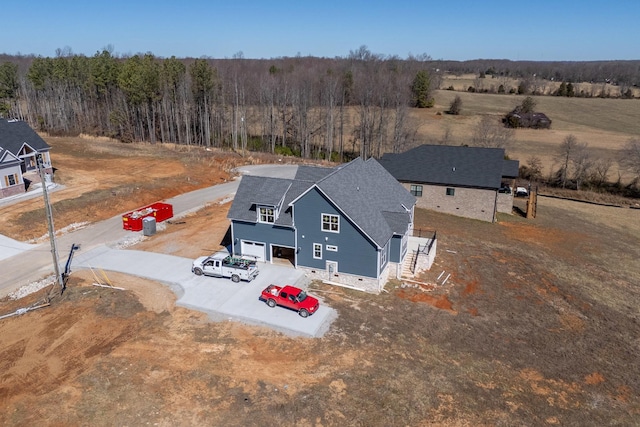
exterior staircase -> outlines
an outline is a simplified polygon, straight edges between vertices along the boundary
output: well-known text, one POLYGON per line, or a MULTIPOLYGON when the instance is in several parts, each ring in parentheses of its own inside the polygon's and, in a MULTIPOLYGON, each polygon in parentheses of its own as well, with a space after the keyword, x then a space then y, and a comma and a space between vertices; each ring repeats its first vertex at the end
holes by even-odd
POLYGON ((402 266, 402 270, 401 277, 406 278, 414 278, 414 273, 413 269, 415 264, 415 260, 417 255, 416 251, 409 251, 406 256, 402 266))

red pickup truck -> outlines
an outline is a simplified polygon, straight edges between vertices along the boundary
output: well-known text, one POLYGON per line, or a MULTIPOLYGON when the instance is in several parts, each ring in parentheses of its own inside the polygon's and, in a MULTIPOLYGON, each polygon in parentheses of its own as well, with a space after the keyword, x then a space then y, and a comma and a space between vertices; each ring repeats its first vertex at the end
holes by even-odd
POLYGON ((305 318, 317 311, 319 307, 319 303, 317 299, 307 294, 304 290, 288 285, 282 287, 271 284, 262 291, 261 298, 266 301, 267 305, 273 308, 277 305, 291 309, 298 312, 301 317, 305 318))

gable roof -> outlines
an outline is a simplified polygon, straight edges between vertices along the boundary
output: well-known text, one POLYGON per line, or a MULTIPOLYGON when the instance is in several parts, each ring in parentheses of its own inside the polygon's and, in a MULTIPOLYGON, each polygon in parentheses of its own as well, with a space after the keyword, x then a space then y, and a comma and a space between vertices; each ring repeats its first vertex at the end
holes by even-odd
POLYGON ((256 205, 269 206, 276 207, 280 205, 288 189, 291 185, 291 180, 287 179, 263 177, 250 175, 244 175, 235 196, 227 217, 232 219, 253 222, 257 221, 256 205))
POLYGON ((233 220, 257 222, 256 206, 274 200, 282 201, 279 215, 274 225, 293 226, 292 206, 306 193, 315 187, 326 196, 347 218, 376 244, 382 248, 394 234, 404 234, 411 220, 409 213, 416 202, 414 197, 374 159, 364 161, 359 158, 349 163, 333 168, 309 167, 299 167, 295 179, 270 178, 246 175, 242 179, 227 217, 233 220))
POLYGON ((24 121, 0 119, 0 146, 13 154, 17 156, 24 144, 26 144, 35 150, 40 152, 49 150, 50 146, 24 121))
POLYGON ((299 180, 316 182, 324 178, 328 175, 334 171, 334 168, 321 167, 317 166, 299 165, 297 169, 296 174, 294 179, 299 180))
POLYGON ((21 161, 17 156, 11 153, 11 152, 0 147, 0 163, 20 163, 21 161))
POLYGON ((430 184, 480 188, 496 189, 500 188, 504 167, 511 175, 513 166, 517 170, 517 161, 506 166, 504 158, 504 149, 460 146, 428 145, 421 145, 404 153, 398 154, 384 154, 380 160, 380 164, 390 172, 398 181, 430 184))
POLYGON ((316 185, 347 217, 379 246, 384 246, 395 232, 399 232, 398 227, 397 216, 390 226, 388 219, 392 217, 385 213, 406 214, 406 220, 402 234, 406 229, 409 219, 408 213, 416 203, 416 199, 392 176, 373 158, 364 161, 358 158, 340 168, 320 181, 316 185))

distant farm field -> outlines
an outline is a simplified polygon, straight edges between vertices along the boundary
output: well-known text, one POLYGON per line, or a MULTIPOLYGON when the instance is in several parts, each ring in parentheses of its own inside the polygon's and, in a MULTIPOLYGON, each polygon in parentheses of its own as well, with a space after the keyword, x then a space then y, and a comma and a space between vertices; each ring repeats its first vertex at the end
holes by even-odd
MULTIPOLYGON (((587 143, 593 158, 608 158, 615 161, 619 159, 619 151, 630 138, 640 137, 640 99, 629 99, 573 98, 549 96, 534 97, 537 104, 536 110, 544 113, 552 119, 552 127, 548 130, 516 129, 514 142, 507 150, 508 155, 524 164, 532 156, 538 156, 543 162, 545 174, 555 169, 559 152, 559 146, 568 135, 572 134, 581 142, 587 143)), ((522 102, 525 96, 517 95, 502 95, 441 90, 435 92, 435 106, 431 109, 411 110, 419 125, 417 132, 420 143, 431 143, 443 141, 445 134, 449 134, 449 145, 468 144, 482 115, 492 115, 497 120, 522 102), (455 96, 460 96, 462 103, 462 113, 458 116, 447 115, 446 112, 455 96)), ((610 173, 617 178, 618 167, 615 163, 610 173)), ((623 178, 630 178, 623 173, 623 178)))
MULTIPOLYGON (((452 87, 457 91, 467 91, 469 87, 473 87, 477 92, 488 91, 496 94, 500 85, 502 84, 507 94, 511 89, 516 90, 522 80, 509 77, 485 75, 485 78, 479 78, 479 74, 463 74, 459 75, 449 74, 445 74, 442 78, 440 85, 440 89, 445 89, 452 87)), ((608 95, 614 97, 620 96, 622 87, 607 83, 598 83, 582 82, 580 83, 573 83, 575 93, 583 93, 587 96, 598 96, 603 92, 608 95)), ((534 78, 530 81, 531 87, 539 93, 546 95, 553 94, 561 85, 562 81, 552 81, 534 78)), ((640 89, 636 88, 631 88, 635 97, 640 96, 640 89)))

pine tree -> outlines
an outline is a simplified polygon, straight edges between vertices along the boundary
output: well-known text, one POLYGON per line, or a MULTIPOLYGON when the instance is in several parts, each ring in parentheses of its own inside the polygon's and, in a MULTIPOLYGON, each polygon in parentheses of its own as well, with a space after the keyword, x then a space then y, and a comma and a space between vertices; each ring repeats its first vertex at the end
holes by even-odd
POLYGON ((414 106, 418 108, 429 108, 434 106, 434 100, 431 94, 431 78, 427 70, 421 70, 416 75, 413 81, 411 88, 414 106))

